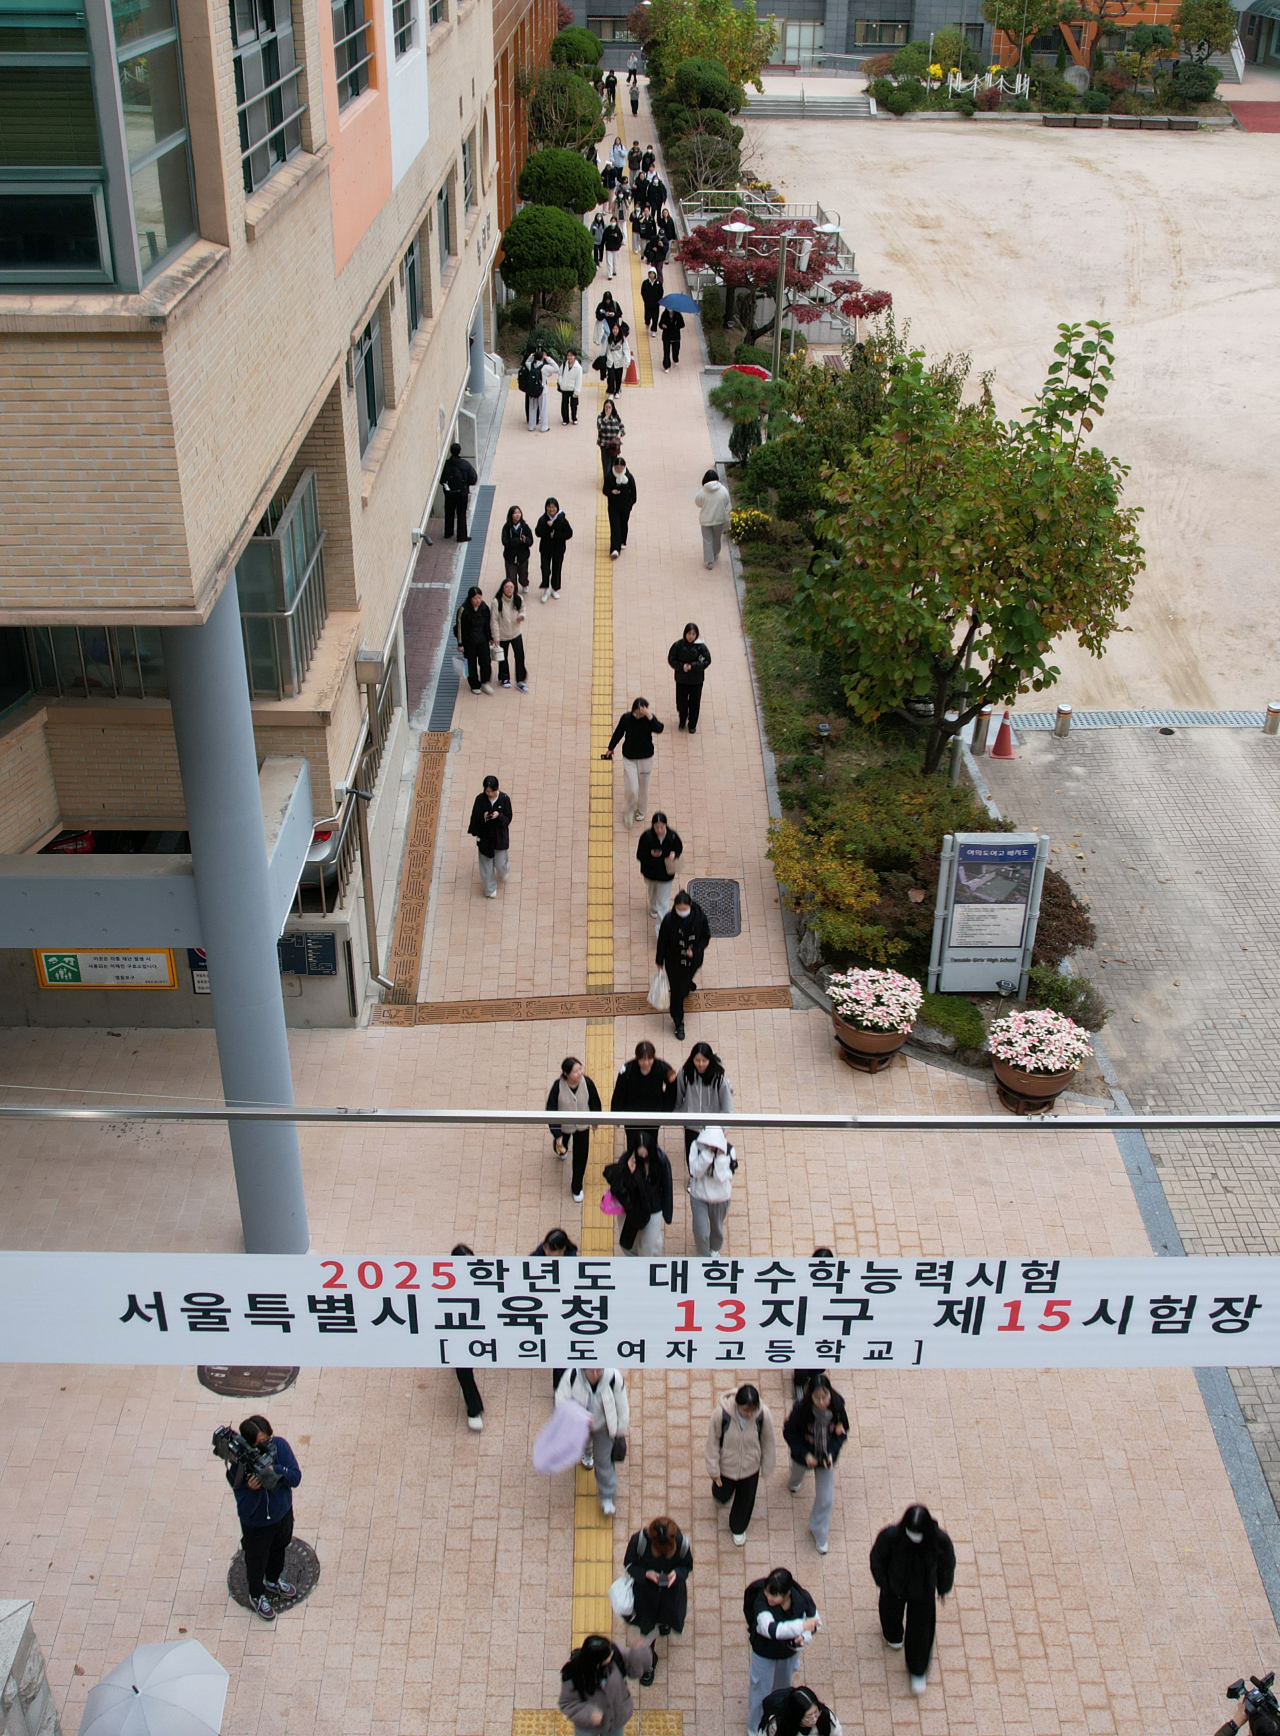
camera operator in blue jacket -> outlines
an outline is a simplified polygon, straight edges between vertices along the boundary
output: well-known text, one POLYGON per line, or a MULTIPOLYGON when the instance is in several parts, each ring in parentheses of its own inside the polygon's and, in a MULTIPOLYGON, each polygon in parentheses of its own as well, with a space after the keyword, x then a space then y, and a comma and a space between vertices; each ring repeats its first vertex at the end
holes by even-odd
POLYGON ((267 1489, 241 1465, 227 1465, 226 1477, 236 1499, 252 1609, 265 1621, 274 1621, 276 1613, 270 1596, 289 1601, 297 1595, 296 1587, 281 1579, 287 1547, 293 1535, 293 1492, 303 1476, 293 1451, 284 1437, 274 1437, 269 1420, 256 1414, 240 1423, 239 1432, 249 1445, 272 1461, 280 1478, 275 1488, 267 1489))

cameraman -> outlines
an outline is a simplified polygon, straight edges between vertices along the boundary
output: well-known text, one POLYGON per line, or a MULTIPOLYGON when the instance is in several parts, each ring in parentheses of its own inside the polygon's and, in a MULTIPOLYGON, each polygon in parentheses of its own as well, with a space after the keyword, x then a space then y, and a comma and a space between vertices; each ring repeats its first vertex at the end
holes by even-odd
POLYGON ((1225 1722, 1214 1736, 1234 1736, 1248 1724, 1252 1736, 1280 1736, 1280 1719, 1272 1712, 1262 1707, 1250 1712, 1242 1695, 1232 1717, 1225 1722))
POLYGON ((247 1444, 272 1461, 280 1479, 275 1489, 264 1489, 256 1476, 248 1475, 242 1465, 227 1465, 226 1478, 234 1493, 240 1522, 251 1606, 262 1620, 275 1620, 275 1610, 266 1592, 285 1600, 295 1598, 297 1588, 281 1579, 287 1547, 293 1535, 292 1490, 300 1484, 302 1474, 293 1451, 285 1439, 274 1436, 270 1422, 259 1414, 240 1422, 239 1431, 247 1444))

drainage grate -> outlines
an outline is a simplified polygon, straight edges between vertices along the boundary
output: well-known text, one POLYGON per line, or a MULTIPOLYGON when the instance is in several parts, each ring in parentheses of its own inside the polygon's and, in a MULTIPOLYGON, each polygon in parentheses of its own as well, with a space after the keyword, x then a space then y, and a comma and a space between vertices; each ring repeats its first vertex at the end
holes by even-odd
POLYGON ((201 1366, 196 1369, 199 1382, 208 1389, 223 1396, 262 1397, 283 1392, 294 1384, 300 1370, 296 1367, 249 1367, 201 1366))
POLYGON ((707 915, 712 938, 733 938, 742 933, 740 886, 736 880, 709 878, 689 881, 687 889, 691 896, 707 915))
MULTIPOLYGON (((285 1581, 296 1589, 296 1596, 287 1600, 268 1590, 266 1594, 278 1614, 289 1610, 304 1600, 317 1585, 320 1575, 320 1566, 314 1547, 295 1537, 287 1545, 283 1572, 285 1581)), ((242 1549, 234 1556, 227 1578, 228 1592, 234 1602, 247 1609, 251 1607, 250 1603, 244 1554, 242 1549)))
MULTIPOLYGON (((1264 711, 1207 711, 1170 709, 1166 710, 1124 710, 1118 711, 1088 710, 1074 711, 1071 721, 1072 729, 1179 727, 1212 727, 1261 728, 1265 720, 1264 711)), ((1027 732, 1053 730, 1057 721, 1055 713, 1015 713, 1010 717, 1013 729, 1027 732)))

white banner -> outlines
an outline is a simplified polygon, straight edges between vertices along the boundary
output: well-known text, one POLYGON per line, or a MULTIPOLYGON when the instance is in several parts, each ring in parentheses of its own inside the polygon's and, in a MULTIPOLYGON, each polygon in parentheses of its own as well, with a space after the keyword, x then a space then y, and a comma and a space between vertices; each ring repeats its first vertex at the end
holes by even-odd
POLYGON ((1280 1363, 1280 1257, 1085 1259, 970 1258, 774 1259, 435 1257, 371 1254, 332 1258, 203 1254, 0 1252, 0 1359, 8 1362, 343 1367, 571 1366, 714 1367, 745 1370, 779 1367, 1009 1368, 1276 1365, 1280 1363))

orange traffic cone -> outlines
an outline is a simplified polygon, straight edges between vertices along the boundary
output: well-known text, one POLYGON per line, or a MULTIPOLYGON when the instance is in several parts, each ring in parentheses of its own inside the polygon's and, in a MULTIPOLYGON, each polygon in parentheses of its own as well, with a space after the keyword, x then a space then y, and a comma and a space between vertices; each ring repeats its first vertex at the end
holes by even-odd
POLYGON ((638 369, 634 353, 633 352, 624 380, 624 384, 631 385, 639 385, 639 380, 638 369))
POLYGON ((996 742, 990 750, 990 757, 994 759, 1014 759, 1009 711, 1006 707, 997 735, 996 742))

